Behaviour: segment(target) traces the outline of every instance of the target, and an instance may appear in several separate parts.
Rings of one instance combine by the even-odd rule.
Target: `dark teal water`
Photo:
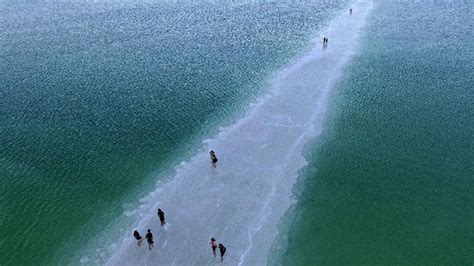
[[[241,4],[147,2],[77,1],[2,1],[0,11],[0,173],[0,264],[23,265],[42,263],[78,263],[79,249],[95,244],[88,242],[105,231],[115,240],[114,221],[124,219],[124,211],[142,196],[154,188],[156,173],[169,169],[191,152],[202,139],[215,133],[217,127],[243,111],[249,102],[266,91],[265,81],[279,68],[304,49],[314,34],[344,1],[286,2],[260,2]]]
[[[304,172],[295,191],[298,202],[287,215],[282,230],[280,248],[275,248],[279,258],[272,263],[287,265],[339,265],[356,264],[379,265],[471,265],[474,261],[474,167],[473,124],[474,104],[474,40],[472,18],[473,4],[469,1],[377,1],[362,36],[360,50],[332,96],[332,110],[322,136],[312,147],[308,147],[310,164]]]

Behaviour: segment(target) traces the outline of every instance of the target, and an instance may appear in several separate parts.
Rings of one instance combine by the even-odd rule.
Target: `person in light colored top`
[[[218,245],[216,240],[213,238],[211,238],[211,242],[209,243],[211,246],[213,253],[214,257],[216,257],[216,249]]]

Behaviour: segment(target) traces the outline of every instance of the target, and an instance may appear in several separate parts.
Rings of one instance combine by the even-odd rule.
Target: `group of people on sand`
[[[226,247],[221,243],[217,244],[217,240],[216,242],[215,238],[211,238],[211,242],[209,243],[211,246],[213,253],[214,257],[216,257],[216,249],[218,246],[220,253],[221,261],[223,261],[223,257],[226,251]]]
[[[151,233],[151,229],[148,229],[145,237],[147,240],[149,248],[151,251],[154,245],[153,234]],[[143,241],[143,239],[139,232],[136,229],[133,233],[134,238],[137,240],[137,243],[139,247]],[[161,224],[161,226],[165,225],[165,215],[163,211],[159,208],[158,209],[158,216],[160,220]]]
[[[219,248],[220,256],[222,262],[223,258],[226,251],[226,247],[221,243],[218,244],[215,238],[211,238],[211,242],[209,243],[211,246],[213,253],[214,257],[216,257],[216,249]],[[147,241],[149,249],[151,251],[154,246],[153,233],[152,235],[151,230],[152,229],[148,229],[145,237]],[[158,208],[157,214],[161,224],[162,227],[166,224],[165,219],[165,214],[162,209]],[[137,246],[141,246],[143,239],[137,229],[133,233],[134,238],[137,240]],[[218,161],[217,157],[214,151],[212,149],[209,154],[210,154],[211,162],[215,168]]]
[[[147,240],[149,248],[149,250],[153,250],[152,249],[154,245],[153,234],[152,234],[150,229],[148,229],[145,237]],[[143,241],[143,239],[139,232],[136,229],[133,233],[134,238],[137,240],[137,243],[139,247]]]
[[[220,253],[221,261],[223,261],[223,257],[226,251],[226,247],[221,243],[217,244],[217,240],[216,242],[215,238],[211,238],[211,242],[209,243],[211,246],[213,253],[214,257],[216,257],[216,249],[218,246]],[[209,152],[210,156],[211,162],[214,167],[218,166],[217,165],[218,160],[216,155],[214,151],[212,150]]]
[[[323,45],[327,45],[328,41],[328,39],[329,38],[325,37],[323,39]]]
[[[216,248],[218,247],[220,252],[221,260],[222,261],[223,261],[223,257],[226,251],[226,247],[221,243],[217,244],[217,241],[214,239],[216,238],[211,238],[211,242],[209,243],[211,246],[213,253],[214,257],[216,257]],[[209,154],[210,154],[211,163],[215,168],[217,165],[218,160],[216,155],[214,151],[212,149]]]

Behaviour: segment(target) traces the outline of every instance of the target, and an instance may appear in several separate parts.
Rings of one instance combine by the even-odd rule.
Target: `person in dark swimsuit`
[[[143,239],[137,230],[136,229],[133,233],[134,238],[137,240],[137,243],[139,247],[143,241]]]
[[[223,261],[223,257],[226,251],[225,245],[224,247],[222,244],[218,244],[220,245],[218,246],[220,251],[221,258],[221,262]]]
[[[216,156],[214,151],[212,150],[211,149],[210,154],[211,161],[215,168],[217,161],[218,163],[218,160]]]
[[[148,233],[146,234],[146,238],[149,246],[149,250],[153,250],[152,249],[154,245],[153,236],[153,234],[152,234],[150,229],[148,229]]]
[[[162,227],[165,223],[165,215],[163,211],[159,208],[158,211],[158,216],[160,220],[161,224]]]
[[[217,246],[217,241],[213,238],[211,238],[211,242],[209,243],[211,246],[213,253],[214,257],[216,257],[216,249],[218,245]]]

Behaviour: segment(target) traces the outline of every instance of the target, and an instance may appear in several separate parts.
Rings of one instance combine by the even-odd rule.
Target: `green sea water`
[[[297,202],[287,214],[281,228],[280,240],[275,246],[275,258],[271,264],[287,265],[472,265],[474,261],[474,133],[473,115],[474,111],[474,39],[472,17],[473,5],[471,1],[376,1],[361,37],[358,54],[352,61],[343,78],[331,96],[330,113],[326,120],[326,126],[321,138],[308,148],[309,165],[303,172],[295,191]]]
[[[200,145],[201,140],[216,133],[218,125],[224,124],[243,113],[248,103],[267,91],[266,81],[274,72],[307,47],[310,39],[345,1],[209,3],[138,1],[12,1],[0,1],[0,234],[0,265],[18,265],[79,263],[81,249],[102,246],[117,238],[116,225],[134,219],[126,211],[138,205],[137,200],[153,189],[162,172],[173,167]],[[101,243],[90,242],[98,237]]]

